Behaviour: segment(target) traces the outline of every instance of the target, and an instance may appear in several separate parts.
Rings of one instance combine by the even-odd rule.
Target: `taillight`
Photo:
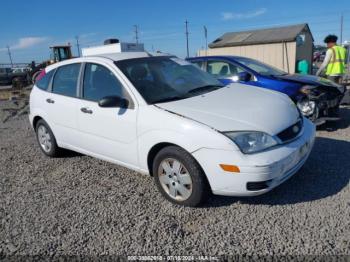
[[[42,70],[38,76],[36,77],[35,81],[38,81],[42,79],[46,74],[45,70],[46,69]]]

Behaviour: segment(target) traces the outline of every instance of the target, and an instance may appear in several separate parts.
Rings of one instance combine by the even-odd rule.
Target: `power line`
[[[189,23],[186,19],[185,23],[186,33],[185,32],[186,36],[186,40],[187,52],[187,57],[189,57],[189,39],[188,24]]]
[[[7,44],[7,48],[10,61],[11,65],[12,68],[13,66],[13,62],[11,53],[10,48]]]
[[[76,38],[76,43],[78,55],[79,58],[80,56],[80,47],[79,40],[79,36],[74,37]]]
[[[138,26],[136,25],[134,25],[134,29],[136,44],[140,43],[139,42],[138,29]]]

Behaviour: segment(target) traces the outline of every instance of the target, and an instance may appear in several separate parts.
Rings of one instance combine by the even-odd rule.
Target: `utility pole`
[[[139,43],[138,28],[138,26],[136,25],[134,25],[134,30],[136,42],[137,45]]]
[[[79,36],[74,37],[76,38],[76,43],[78,55],[79,58],[80,56],[80,47],[79,40]]]
[[[186,39],[187,53],[187,59],[189,56],[189,39],[188,24],[189,23],[186,19],[185,23],[186,33]]]
[[[343,42],[343,14],[341,14],[340,27],[340,44],[344,43]]]
[[[7,48],[10,61],[11,65],[12,69],[13,68],[13,64],[12,57],[10,49],[10,48],[7,44]]]
[[[205,25],[204,28],[204,33],[206,46],[205,44],[205,51],[207,57],[208,47],[208,43],[207,39],[208,35],[207,27]]]

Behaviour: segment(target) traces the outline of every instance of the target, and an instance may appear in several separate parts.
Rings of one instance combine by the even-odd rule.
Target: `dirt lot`
[[[350,254],[350,107],[343,107],[341,113],[344,121],[332,126],[332,130],[322,129],[318,131],[315,147],[309,159],[301,171],[284,184],[266,195],[252,198],[212,197],[205,207],[197,208],[185,208],[172,205],[163,199],[157,191],[152,179],[124,168],[85,156],[73,153],[61,158],[51,159],[44,156],[40,151],[28,122],[25,103],[0,102],[0,259],[7,255],[42,255],[46,256],[75,255],[89,256],[113,254],[144,255],[210,255],[233,254],[288,255],[323,254],[333,255]],[[1,110],[8,107],[21,108],[18,110]]]

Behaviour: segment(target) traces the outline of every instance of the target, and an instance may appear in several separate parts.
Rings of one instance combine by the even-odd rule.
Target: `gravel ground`
[[[119,166],[107,163],[90,157],[72,153],[63,158],[49,159],[41,153],[28,122],[25,104],[21,103],[16,106],[9,102],[0,102],[0,109],[14,106],[20,110],[0,111],[0,156],[0,258],[9,255],[42,255],[46,256],[77,255],[88,256],[117,254],[140,255],[208,255],[241,254],[278,255],[333,255],[350,254],[350,108],[343,107],[341,111],[343,121],[328,128],[323,128],[318,131],[315,147],[305,166],[291,179],[276,189],[262,196],[251,198],[238,198],[213,196],[205,206],[200,208],[187,208],[175,206],[163,199],[157,191],[152,179]]]

